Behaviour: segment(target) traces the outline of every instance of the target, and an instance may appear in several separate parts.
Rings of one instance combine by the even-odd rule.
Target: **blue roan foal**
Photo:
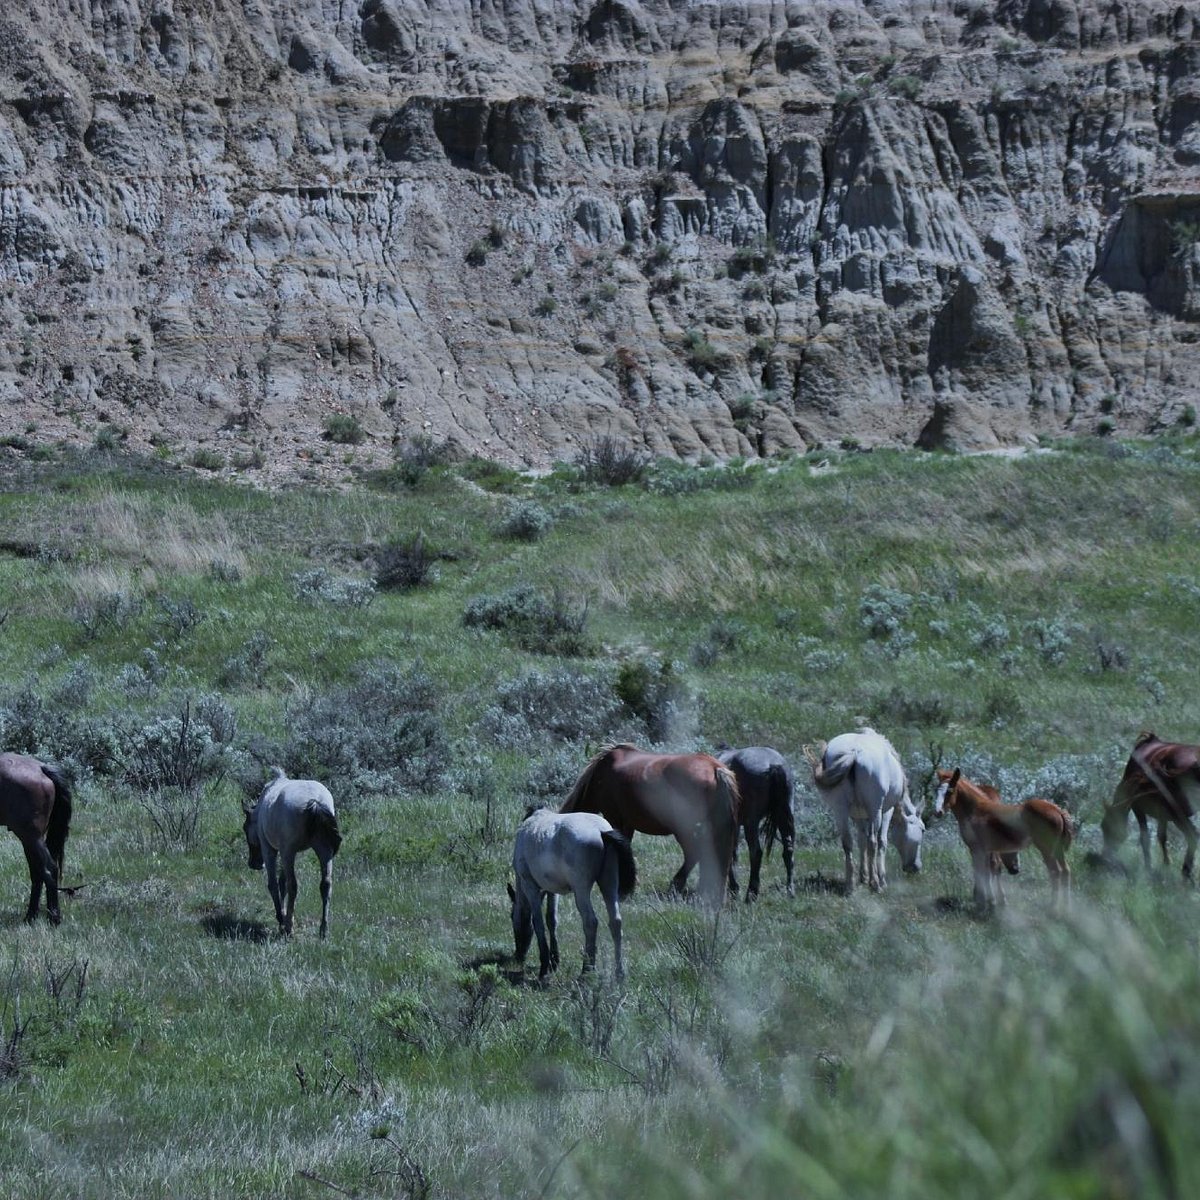
[[[289,779],[279,767],[273,767],[273,777],[254,806],[243,806],[246,815],[244,829],[249,851],[250,869],[266,868],[267,881],[281,932],[291,936],[297,888],[295,857],[298,852],[311,848],[320,860],[322,909],[320,936],[326,937],[332,881],[332,861],[342,841],[331,795],[324,785],[316,781]],[[281,900],[281,894],[286,887],[286,905]]]
[[[590,900],[593,884],[598,883],[609,914],[609,927],[614,942],[616,978],[624,978],[619,899],[625,899],[636,887],[636,871],[629,839],[614,830],[605,818],[595,813],[559,813],[540,808],[529,814],[516,833],[513,860],[517,888],[508,885],[517,960],[523,962],[534,933],[538,938],[541,980],[560,963],[556,933],[558,895],[573,893],[585,933],[584,970],[595,966],[598,920]],[[546,915],[543,923],[541,900],[546,896]]]

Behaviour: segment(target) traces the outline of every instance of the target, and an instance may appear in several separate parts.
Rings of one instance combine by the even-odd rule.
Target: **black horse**
[[[763,847],[759,834],[765,832],[767,852],[777,837],[781,842],[786,875],[786,892],[794,897],[794,854],[795,832],[793,805],[794,780],[791,768],[780,754],[772,748],[755,746],[739,749],[723,749],[717,756],[735,775],[742,800],[740,818],[750,856],[750,876],[746,893],[746,901],[754,899],[759,892]],[[729,889],[736,894],[738,887],[732,863],[729,874]]]

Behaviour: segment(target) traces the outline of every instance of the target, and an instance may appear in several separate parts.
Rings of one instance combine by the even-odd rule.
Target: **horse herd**
[[[634,833],[676,837],[685,857],[670,886],[681,894],[692,869],[699,866],[699,893],[712,906],[739,890],[734,867],[739,836],[744,835],[751,860],[746,900],[758,895],[764,844],[781,841],[788,895],[794,895],[794,774],[781,755],[766,747],[687,754],[654,754],[622,743],[592,757],[559,810],[531,809],[515,835],[513,858],[515,884],[508,887],[517,960],[522,962],[536,934],[542,979],[558,965],[557,898],[572,893],[585,933],[585,969],[595,966],[598,921],[590,897],[597,883],[608,913],[617,977],[623,976],[620,904],[637,882],[631,842]],[[805,750],[815,786],[831,810],[843,849],[846,893],[855,887],[854,840],[858,846],[857,881],[881,892],[886,886],[886,843],[895,844],[905,871],[919,871],[925,823],[911,799],[903,766],[887,739],[867,727]],[[1071,873],[1065,857],[1075,831],[1068,811],[1037,796],[1016,804],[1004,803],[995,787],[971,782],[958,770],[937,770],[933,815],[953,814],[972,861],[975,905],[986,910],[1002,899],[1002,872],[1018,873],[1020,851],[1032,845],[1046,864],[1056,902],[1067,903]],[[342,840],[331,794],[319,781],[290,779],[277,767],[254,805],[243,805],[249,867],[265,870],[280,932],[291,935],[297,888],[295,857],[312,848],[321,863],[321,937],[327,934],[334,857]],[[1186,839],[1183,876],[1191,878],[1197,842],[1191,795],[1200,784],[1200,747],[1167,742],[1148,732],[1140,734],[1101,821],[1106,858],[1127,838],[1129,815],[1135,816],[1147,870],[1151,867],[1149,820],[1155,820],[1164,864],[1168,864],[1167,829],[1173,824]],[[72,808],[71,788],[62,770],[27,755],[0,752],[0,820],[22,843],[32,884],[25,920],[36,918],[44,888],[48,917],[54,925],[60,922],[59,894]]]

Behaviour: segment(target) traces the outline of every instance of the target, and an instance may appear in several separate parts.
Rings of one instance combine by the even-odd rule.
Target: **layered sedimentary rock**
[[[469,451],[536,465],[570,456],[580,440],[608,432],[665,454],[765,454],[831,440],[990,446],[1059,431],[1140,430],[1194,419],[1200,376],[1200,9],[1164,0],[901,0],[752,3],[520,0],[11,0],[0,18],[0,432],[91,440],[102,427],[175,455],[205,447],[284,475],[306,462],[385,459],[394,443],[421,431]],[[330,416],[354,417],[367,440],[351,450],[328,442]]]

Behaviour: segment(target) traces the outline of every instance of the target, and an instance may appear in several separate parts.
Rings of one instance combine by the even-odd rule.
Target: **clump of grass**
[[[650,465],[650,458],[641,451],[611,436],[603,435],[581,443],[575,462],[585,482],[610,486],[619,486],[640,481]]]
[[[466,627],[502,631],[524,648],[539,653],[570,657],[589,653],[591,646],[586,634],[588,604],[574,602],[563,592],[556,589],[548,596],[532,586],[523,584],[500,593],[479,595],[470,600],[463,612],[462,622]]]
[[[366,431],[358,417],[347,413],[333,413],[326,417],[323,424],[323,438],[336,444],[355,445],[361,444],[366,438]]]

